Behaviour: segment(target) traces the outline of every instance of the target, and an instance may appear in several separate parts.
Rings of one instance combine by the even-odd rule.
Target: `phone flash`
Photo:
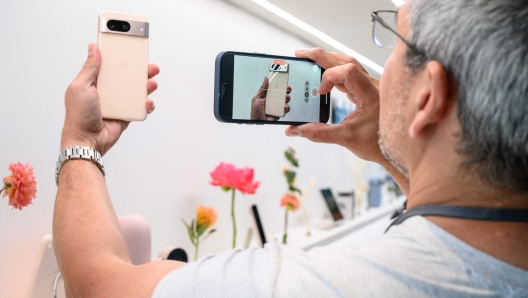
[[[142,27],[140,27],[140,31],[144,31],[144,28]]]

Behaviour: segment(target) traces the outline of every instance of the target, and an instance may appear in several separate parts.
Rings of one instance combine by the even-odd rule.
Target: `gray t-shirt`
[[[528,297],[528,272],[503,262],[468,245],[422,217],[415,216],[392,228],[382,237],[377,240],[356,248],[338,247],[321,247],[305,252],[299,249],[268,244],[262,249],[235,250],[214,256],[207,256],[170,273],[157,285],[153,298],[176,297],[382,297]]]

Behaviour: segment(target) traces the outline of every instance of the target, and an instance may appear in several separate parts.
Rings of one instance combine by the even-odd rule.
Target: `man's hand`
[[[286,129],[286,136],[299,136],[307,138],[315,142],[334,143],[345,147],[362,159],[379,163],[386,161],[381,152],[378,143],[379,117],[379,101],[378,80],[369,76],[365,69],[353,58],[337,53],[332,53],[317,49],[296,51],[296,57],[312,59],[326,70],[323,75],[319,91],[322,95],[328,93],[334,86],[339,90],[345,93],[350,101],[356,105],[356,109],[345,117],[341,123],[334,125],[319,123],[311,123],[299,126],[291,126]]]
[[[265,114],[266,97],[269,84],[269,80],[268,77],[264,77],[263,83],[253,98],[252,97],[250,120],[259,120],[274,121],[278,121],[279,117],[270,116]],[[289,85],[287,89],[286,100],[286,104],[284,107],[284,111],[286,115],[290,110],[289,104],[287,105],[291,99],[289,94],[292,89]]]
[[[95,148],[103,155],[116,143],[122,133],[128,126],[128,121],[102,119],[98,92],[96,88],[97,77],[99,73],[102,57],[97,45],[91,43],[88,48],[88,57],[81,71],[70,85],[66,91],[65,98],[66,113],[61,144],[61,150],[69,146],[86,146]],[[154,64],[149,64],[148,69],[148,80],[146,86],[149,95],[157,89],[157,83],[152,78],[158,74],[160,70],[158,66]],[[153,100],[147,99],[145,104],[148,114],[154,110],[154,105]]]
[[[347,115],[340,124],[332,125],[321,123],[310,123],[299,126],[289,126],[285,132],[287,136],[301,136],[315,142],[331,143],[340,145],[348,149],[361,159],[378,163],[384,167],[392,176],[406,195],[409,188],[408,179],[401,174],[382,154],[378,143],[379,119],[379,81],[368,74],[361,64],[351,57],[338,53],[331,53],[320,49],[296,50],[296,57],[309,58],[325,69],[319,90],[320,94],[326,94],[334,87],[346,94],[348,99],[357,106],[355,110]]]

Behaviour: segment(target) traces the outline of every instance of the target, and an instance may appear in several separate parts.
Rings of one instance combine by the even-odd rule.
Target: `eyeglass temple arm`
[[[372,12],[371,14],[373,23],[374,22],[377,21],[381,25],[399,37],[407,46],[417,50],[417,48],[405,38],[396,31],[389,26],[381,17],[377,15],[377,12]]]

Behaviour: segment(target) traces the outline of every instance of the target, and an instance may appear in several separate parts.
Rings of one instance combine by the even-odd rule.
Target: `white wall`
[[[224,50],[249,51],[291,55],[296,48],[304,48],[310,45],[231,5],[219,0],[170,1],[108,0],[76,1],[34,1],[5,1],[0,12],[0,149],[0,177],[6,176],[8,164],[16,161],[29,162],[34,166],[37,178],[38,193],[33,205],[21,211],[8,208],[6,198],[0,198],[0,297],[19,297],[23,295],[36,257],[36,248],[42,236],[50,232],[55,193],[54,168],[59,149],[64,112],[63,97],[65,89],[80,69],[87,54],[87,43],[96,41],[98,11],[107,10],[144,14],[150,18],[150,61],[160,64],[159,89],[153,96],[157,110],[143,123],[132,123],[117,145],[105,156],[108,187],[118,216],[135,213],[145,216],[152,226],[154,255],[164,246],[177,244],[193,252],[180,218],[189,220],[198,204],[214,206],[219,212],[218,231],[203,244],[201,255],[230,249],[229,195],[209,185],[209,172],[221,161],[256,168],[256,178],[263,183],[256,195],[244,197],[238,194],[236,207],[239,223],[239,245],[249,225],[248,205],[258,202],[266,230],[277,231],[282,229],[283,210],[279,206],[279,200],[287,186],[280,172],[285,162],[282,151],[288,146],[296,147],[301,165],[298,182],[301,187],[314,177],[319,187],[330,186],[336,189],[353,188],[353,174],[347,160],[352,158],[347,151],[332,145],[313,144],[305,140],[285,138],[282,126],[254,126],[217,123],[213,115],[214,60],[217,53]],[[314,190],[304,198],[311,214],[319,216],[321,208],[319,194]]]

